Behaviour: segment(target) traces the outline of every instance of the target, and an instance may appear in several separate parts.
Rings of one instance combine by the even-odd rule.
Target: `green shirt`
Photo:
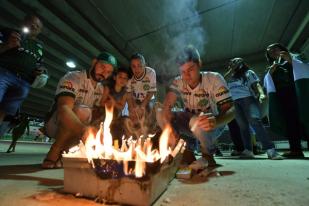
[[[24,79],[32,83],[35,77],[33,73],[35,69],[40,67],[42,63],[43,55],[43,46],[40,41],[26,38],[21,41],[21,48],[13,48],[4,52],[4,53],[0,54],[0,67],[2,67],[13,72],[13,73],[17,73]],[[1,42],[5,43],[5,36],[9,35],[9,31],[11,32],[15,30],[4,29],[0,31],[0,35],[2,31],[3,41]]]

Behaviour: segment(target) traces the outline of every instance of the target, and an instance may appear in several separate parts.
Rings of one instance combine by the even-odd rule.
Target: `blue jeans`
[[[11,115],[15,115],[21,104],[26,97],[27,97],[30,90],[30,84],[25,80],[24,80],[8,70],[4,68],[0,67],[0,110],[5,112],[6,114]]]
[[[188,149],[192,149],[195,145],[191,145],[196,143],[195,142],[192,138],[193,137],[199,140],[200,141],[201,151],[202,153],[211,155],[215,153],[215,143],[222,133],[224,129],[224,127],[219,127],[211,131],[207,132],[199,128],[195,128],[195,130],[191,131],[192,125],[193,125],[195,120],[195,116],[190,113],[186,112],[175,112],[172,121],[172,126],[181,137],[181,133],[182,134],[186,135],[188,137],[192,137],[186,139]]]
[[[265,150],[269,149],[274,148],[274,145],[264,127],[261,120],[260,116],[260,109],[258,105],[257,101],[254,97],[250,96],[252,97],[247,97],[235,100],[234,102],[235,108],[235,118],[240,128],[241,135],[244,146],[244,148],[250,151],[252,151],[252,144],[250,132],[250,124],[254,130],[256,134],[257,139],[261,141],[263,149]]]

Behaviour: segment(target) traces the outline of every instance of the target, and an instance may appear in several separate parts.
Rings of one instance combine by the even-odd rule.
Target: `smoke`
[[[197,0],[179,0],[175,1],[163,1],[164,5],[161,6],[165,8],[162,13],[162,19],[166,20],[161,22],[167,22],[165,25],[161,26],[160,31],[161,42],[163,46],[162,53],[155,56],[152,53],[150,61],[153,67],[158,71],[159,75],[170,76],[175,76],[179,73],[178,68],[175,62],[176,57],[179,52],[186,46],[190,44],[197,48],[202,56],[204,52],[203,49],[206,42],[206,34],[201,25],[201,17],[196,9],[197,5]]]

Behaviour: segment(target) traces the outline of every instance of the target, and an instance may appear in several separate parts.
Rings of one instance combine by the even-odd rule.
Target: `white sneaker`
[[[246,149],[242,152],[241,153],[239,157],[239,158],[244,159],[254,159],[254,155],[253,152]]]
[[[197,170],[195,171],[199,170],[202,170],[206,168],[207,168],[208,164],[208,161],[203,157],[202,157],[197,160],[193,162],[189,165],[189,169],[190,168],[193,170]]]
[[[267,150],[267,155],[269,159],[274,160],[283,160],[283,158],[280,154],[276,152],[274,148],[270,149]]]

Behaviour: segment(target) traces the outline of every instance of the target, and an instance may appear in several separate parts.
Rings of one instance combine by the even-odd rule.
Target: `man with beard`
[[[266,50],[266,57],[270,66],[264,79],[264,83],[269,97],[269,118],[271,130],[276,133],[288,138],[291,150],[283,154],[284,157],[289,158],[303,158],[304,156],[301,146],[301,136],[309,137],[309,111],[308,107],[309,101],[308,89],[309,81],[309,64],[304,62],[300,57],[290,53],[286,47],[278,43],[275,43],[268,46]]]
[[[61,160],[61,153],[69,149],[74,144],[78,143],[88,125],[95,121],[92,114],[97,114],[96,108],[102,107],[105,105],[100,105],[101,99],[104,94],[104,88],[102,81],[107,80],[112,75],[113,71],[117,66],[117,62],[115,57],[109,53],[103,52],[93,59],[91,68],[87,71],[86,70],[69,72],[63,77],[59,81],[56,92],[55,102],[50,113],[51,114],[45,125],[46,135],[52,138],[55,138],[55,140],[42,164],[42,167],[48,169],[62,167]]]

